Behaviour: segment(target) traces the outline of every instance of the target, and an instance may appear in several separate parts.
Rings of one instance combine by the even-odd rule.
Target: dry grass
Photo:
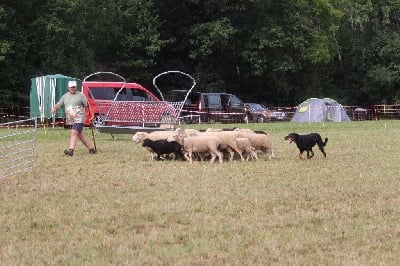
[[[398,121],[321,124],[299,124],[285,123],[248,125],[268,132],[276,149],[277,158],[270,162],[263,155],[258,162],[235,162],[221,164],[150,161],[139,145],[133,144],[128,135],[118,135],[114,141],[106,134],[97,134],[98,155],[91,155],[79,145],[73,158],[65,157],[62,152],[67,145],[69,132],[62,129],[41,129],[38,134],[36,167],[31,171],[0,180],[0,262],[5,265],[26,264],[130,264],[143,265],[294,264],[384,264],[399,265],[400,243],[400,184],[399,179],[400,139],[398,135],[400,125]],[[317,149],[313,160],[298,160],[296,146],[286,144],[282,137],[292,131],[303,133],[314,131],[330,138],[326,148],[328,155],[326,161]]]

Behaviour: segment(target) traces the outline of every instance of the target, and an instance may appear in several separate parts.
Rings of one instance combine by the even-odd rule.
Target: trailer
[[[179,118],[184,104],[188,96],[196,84],[195,80],[189,75],[180,71],[167,71],[158,75],[153,78],[153,84],[159,97],[143,88],[138,87],[126,82],[125,78],[117,74],[110,72],[97,72],[85,77],[82,83],[82,89],[94,106],[90,109],[96,110],[95,121],[93,124],[100,133],[121,134],[132,134],[139,131],[144,131],[148,132],[160,130],[174,130]],[[185,96],[178,101],[172,102],[164,101],[163,91],[156,82],[159,78],[168,74],[177,75],[182,75],[187,78],[191,84]],[[103,97],[95,91],[101,86],[108,86],[109,92],[114,91],[113,99]],[[110,75],[115,77],[116,81],[99,81],[96,76]],[[135,95],[141,93],[139,96]]]

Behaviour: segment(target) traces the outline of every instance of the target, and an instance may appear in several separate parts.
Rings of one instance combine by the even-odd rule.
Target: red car
[[[82,83],[82,91],[87,98],[94,116],[92,124],[96,126],[145,126],[158,127],[161,123],[168,124],[175,123],[177,116],[177,112],[173,105],[167,102],[162,101],[151,92],[139,84],[134,83],[95,81],[86,81]],[[90,125],[90,117],[87,113],[85,125]]]

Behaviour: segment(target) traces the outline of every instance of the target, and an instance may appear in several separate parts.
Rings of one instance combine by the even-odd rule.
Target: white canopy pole
[[[51,101],[51,106],[52,108],[55,104],[55,96],[56,82],[56,78],[50,78],[50,91],[51,95],[50,93]],[[52,115],[52,119],[53,129],[55,125],[55,113],[53,114],[52,112],[51,117]]]
[[[44,76],[36,78],[36,85],[38,101],[38,106],[40,114],[40,119],[43,124],[44,120],[44,115],[45,117],[44,110],[44,93],[45,77]]]

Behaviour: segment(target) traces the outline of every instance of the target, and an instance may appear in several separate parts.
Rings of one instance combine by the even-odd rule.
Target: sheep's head
[[[132,140],[137,143],[138,143],[144,140],[145,138],[145,132],[137,132],[133,135]]]
[[[175,141],[179,143],[180,144],[182,144],[182,140],[183,136],[181,136],[176,132],[174,133],[170,136],[167,139],[168,142],[172,142]]]
[[[177,128],[175,131],[174,136],[176,134],[178,136],[186,134],[185,133],[185,129],[183,128]]]

